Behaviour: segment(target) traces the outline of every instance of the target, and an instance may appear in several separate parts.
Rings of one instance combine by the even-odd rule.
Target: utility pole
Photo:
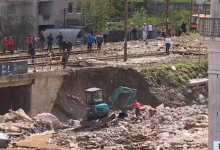
[[[166,36],[170,35],[169,34],[169,30],[168,32],[169,28],[169,12],[170,0],[166,0]]]
[[[189,23],[189,28],[191,32],[191,24],[192,20],[191,22],[192,18],[192,0],[190,0],[190,10]]]
[[[128,29],[127,28],[128,22],[127,24],[128,16],[128,4],[127,0],[124,0],[125,12],[124,28],[124,62],[128,61],[127,60],[127,35]]]

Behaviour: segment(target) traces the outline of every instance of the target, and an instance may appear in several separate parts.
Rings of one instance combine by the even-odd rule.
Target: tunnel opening
[[[104,100],[107,104],[110,97],[113,93],[115,89],[116,89],[120,86],[128,87],[133,89],[137,89],[137,93],[135,99],[139,101],[143,105],[149,105],[155,107],[161,104],[161,101],[156,98],[150,91],[149,85],[145,78],[139,74],[140,73],[133,69],[122,68],[112,67],[107,67],[103,68],[89,68],[85,69],[77,70],[73,76],[69,76],[65,79],[56,99],[55,104],[51,112],[56,116],[62,121],[64,115],[71,119],[79,119],[85,116],[86,108],[85,94],[85,90],[89,88],[95,87],[103,89]],[[115,102],[113,110],[117,110],[122,109],[128,98],[130,94],[120,94]]]
[[[10,109],[14,110],[18,110],[20,108],[24,110],[26,114],[27,113],[28,113],[30,109],[30,107],[31,85],[24,85],[20,86],[15,86],[0,88],[0,97],[1,95],[0,102],[0,115],[3,115],[9,112],[7,111]]]

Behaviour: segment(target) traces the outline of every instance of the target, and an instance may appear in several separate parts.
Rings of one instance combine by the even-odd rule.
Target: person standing
[[[62,46],[62,51],[64,52],[66,48],[66,39],[63,39]]]
[[[66,43],[65,49],[67,49],[68,55],[69,57],[70,54],[71,49],[72,51],[72,43],[70,42],[69,41],[67,38]]]
[[[100,50],[102,46],[103,38],[103,37],[102,33],[97,33],[96,37],[97,43],[97,48]]]
[[[41,46],[41,50],[44,50],[45,44],[45,36],[43,31],[42,30],[39,36],[40,36],[40,41],[41,43],[40,42]]]
[[[173,38],[176,34],[176,32],[174,28],[170,31],[171,38],[172,36]]]
[[[152,33],[152,27],[153,29],[151,22],[148,26],[148,39],[151,39]]]
[[[142,26],[143,32],[143,40],[146,40],[147,36],[147,27],[145,22],[143,28]]]
[[[137,40],[137,30],[135,26],[134,26],[131,31],[132,32],[133,40]]]
[[[5,37],[2,42],[3,46],[3,52],[5,55],[5,53],[7,46],[8,42],[7,37]]]
[[[11,37],[10,35],[9,40],[9,49],[11,52],[12,55],[14,51],[14,41]]]
[[[168,35],[165,39],[165,44],[166,50],[166,54],[169,55],[169,50],[171,46],[171,44],[172,42],[170,37]]]
[[[184,33],[187,32],[187,28],[186,27],[187,23],[183,22],[181,26],[181,28]]]
[[[136,101],[138,100],[134,100],[134,102],[130,105],[128,106],[132,106],[136,109],[135,110],[136,117],[139,117],[141,115],[140,108],[141,104]]]
[[[63,52],[62,61],[63,65],[63,69],[66,69],[66,65],[68,60],[68,56],[69,57],[67,49],[66,48]]]
[[[33,46],[33,38],[31,33],[27,40],[29,49],[28,50],[29,55]]]
[[[165,39],[166,35],[166,29],[162,29],[161,31],[162,33],[162,37],[164,37]]]
[[[103,30],[102,30],[104,43],[105,45],[107,42],[108,34],[109,36],[108,30],[105,26]]]
[[[94,38],[91,34],[90,32],[87,38],[88,50],[91,51],[92,49],[92,45],[94,42]]]
[[[32,40],[32,49],[31,47],[30,52],[32,59],[32,63],[34,63],[35,54],[35,50],[37,42],[37,40],[33,35]]]
[[[95,36],[95,32],[92,27],[90,32],[93,37],[94,43],[96,44],[96,39],[94,37],[95,37],[94,34]]]
[[[63,37],[62,33],[60,31],[60,34],[55,38],[58,39],[59,47],[61,52],[62,47]]]
[[[50,34],[47,38],[48,42],[48,46],[47,49],[51,51],[52,50],[52,46],[53,40],[52,33],[50,33]]]

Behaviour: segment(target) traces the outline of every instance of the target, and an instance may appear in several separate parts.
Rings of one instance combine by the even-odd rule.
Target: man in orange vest
[[[14,46],[14,41],[11,37],[10,35],[9,40],[9,48],[11,52],[12,55],[14,51],[14,47],[13,44]]]
[[[5,55],[5,51],[7,47],[8,41],[6,37],[5,37],[2,42],[3,46],[3,50],[4,48],[3,52]]]

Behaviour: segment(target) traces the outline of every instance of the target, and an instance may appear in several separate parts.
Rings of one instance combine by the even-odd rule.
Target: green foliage
[[[154,25],[155,26],[165,26],[165,9],[160,9],[158,13],[160,15],[148,16],[147,14],[147,10],[142,7],[141,9],[138,9],[133,13],[132,18],[129,19],[128,22],[131,25],[137,25],[141,26],[145,23],[150,23]],[[173,10],[172,7],[170,11],[173,13],[170,16],[170,27],[180,28],[183,21],[184,22],[188,22],[189,16],[189,11],[185,11],[184,9],[183,11]]]
[[[89,28],[93,27],[91,28],[99,29],[105,26],[111,17],[112,16],[117,13],[118,13],[118,10],[115,9],[115,7],[119,6],[119,3],[115,0],[78,0],[78,5],[84,10],[83,13],[83,17],[85,21],[86,27]]]
[[[76,72],[74,68],[72,68],[69,70],[69,74],[70,76],[74,76]]]
[[[199,63],[193,62],[179,63],[175,65],[176,70],[172,69],[172,65],[169,64],[159,65],[154,66],[145,68],[141,70],[141,74],[147,78],[147,79],[152,85],[157,86],[164,85],[172,87],[176,87],[188,80],[191,79],[197,78],[199,73],[204,77],[208,76],[207,75],[208,63],[207,61],[203,61],[201,65],[197,64]]]

